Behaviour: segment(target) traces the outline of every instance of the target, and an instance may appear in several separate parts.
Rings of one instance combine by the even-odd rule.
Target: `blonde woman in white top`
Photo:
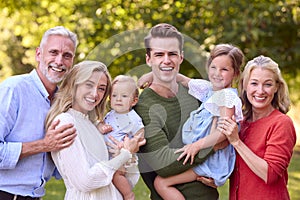
[[[102,120],[105,108],[106,99],[111,89],[111,79],[106,67],[103,63],[95,61],[83,61],[72,68],[70,72],[62,83],[59,90],[56,95],[54,102],[47,116],[46,123],[46,128],[55,120],[59,120],[58,128],[63,125],[69,123],[73,123],[77,132],[77,136],[73,144],[69,147],[59,151],[51,152],[52,157],[64,181],[66,188],[65,200],[88,200],[111,199],[117,200],[123,198],[112,182],[112,179],[115,172],[131,158],[133,153],[137,152],[139,146],[145,143],[145,139],[141,142],[134,138],[132,139],[125,138],[123,145],[118,156],[110,160],[105,142],[103,137],[95,126],[98,120]],[[132,185],[136,184],[136,177],[140,174],[128,173],[127,176]],[[116,147],[119,145],[111,145]]]

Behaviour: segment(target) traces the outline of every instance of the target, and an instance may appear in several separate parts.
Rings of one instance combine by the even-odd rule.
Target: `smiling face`
[[[274,95],[277,91],[277,86],[274,73],[269,70],[260,68],[254,68],[251,72],[248,83],[247,82],[246,89],[247,97],[252,106],[253,111],[269,111],[273,107],[271,103],[274,97]]]
[[[99,72],[97,71],[92,73],[91,77],[89,79],[82,83],[77,85],[77,88],[75,94],[74,101],[72,107],[74,109],[85,114],[86,114],[90,111],[92,111],[95,107],[97,105],[100,103],[104,96],[107,88],[107,81],[108,81],[106,76],[103,72]]]
[[[234,67],[233,69],[231,58],[227,55],[222,55],[214,58],[211,63],[208,67],[208,77],[211,82],[213,86],[213,90],[219,90],[230,87],[235,76]]]
[[[179,48],[179,42],[177,38],[152,38],[150,41],[150,46],[151,48],[150,55],[146,55],[146,61],[148,65],[152,67],[153,77],[153,83],[160,84],[169,87],[169,83],[176,83],[176,76],[179,72],[180,66],[183,60],[183,56]]]
[[[38,69],[43,76],[41,80],[49,82],[53,84],[56,84],[61,81],[72,66],[75,53],[75,46],[71,39],[67,37],[59,35],[50,35],[44,45],[36,49],[36,59],[39,63]]]

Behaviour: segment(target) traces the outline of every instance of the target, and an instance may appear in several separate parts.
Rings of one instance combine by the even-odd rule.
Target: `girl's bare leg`
[[[173,185],[180,184],[195,181],[198,175],[191,169],[188,170],[180,174],[165,178],[158,176],[155,178],[154,185],[156,190],[159,194],[164,200],[172,200],[174,199],[179,200],[183,200],[185,199],[181,192],[177,190]]]

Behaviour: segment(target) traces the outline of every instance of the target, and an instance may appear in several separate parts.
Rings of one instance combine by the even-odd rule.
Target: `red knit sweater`
[[[254,153],[265,160],[268,164],[268,172],[267,183],[253,173],[240,156],[237,153],[235,169],[230,179],[230,200],[266,200],[264,199],[273,200],[288,200],[289,196],[287,188],[288,177],[287,170],[296,140],[296,132],[292,120],[287,115],[283,114],[277,110],[275,110],[268,116],[251,123],[244,121],[242,121],[240,135],[241,139]]]

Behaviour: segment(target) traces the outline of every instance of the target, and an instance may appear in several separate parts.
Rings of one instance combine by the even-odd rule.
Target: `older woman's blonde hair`
[[[254,69],[259,68],[271,71],[274,75],[274,78],[276,82],[277,86],[277,91],[274,95],[274,97],[271,103],[274,108],[285,114],[289,111],[290,107],[290,101],[288,89],[287,85],[281,74],[278,64],[271,59],[272,58],[266,57],[261,55],[261,56],[256,57],[252,60],[251,60],[247,63],[241,76],[239,87],[239,90],[243,104],[243,112],[245,119],[249,119],[251,117],[252,111],[252,106],[247,97],[246,90],[250,77],[250,75],[253,70]]]
[[[56,116],[61,113],[66,112],[70,107],[71,109],[73,103],[78,85],[83,83],[88,80],[91,76],[93,72],[103,72],[107,78],[107,88],[103,97],[99,104],[93,110],[88,113],[89,118],[92,122],[96,122],[98,120],[102,120],[106,107],[106,100],[111,90],[111,77],[107,69],[106,65],[101,62],[95,61],[84,61],[75,65],[70,71],[62,82],[57,93],[56,94],[52,105],[47,115],[46,120],[46,131]]]

